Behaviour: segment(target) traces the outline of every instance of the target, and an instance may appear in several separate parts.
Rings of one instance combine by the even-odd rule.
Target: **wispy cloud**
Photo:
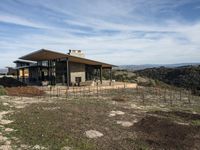
[[[164,1],[158,0],[148,1],[150,0],[95,0],[79,0],[67,1],[63,0],[53,1],[49,0],[35,1],[10,0],[1,2],[0,7],[1,12],[0,17],[0,52],[3,52],[4,58],[0,60],[0,68],[11,63],[10,58],[15,59],[19,56],[41,48],[45,48],[54,49],[65,53],[69,49],[81,49],[85,50],[86,54],[89,58],[96,59],[119,65],[124,64],[160,63],[194,62],[200,60],[200,17],[195,15],[199,10],[195,8],[200,4],[199,0],[178,0],[180,1],[168,0]],[[190,16],[179,12],[190,11]]]
[[[46,25],[45,25],[31,21],[27,19],[19,17],[19,16],[10,15],[4,14],[0,14],[0,22],[9,23],[19,25],[30,27],[35,28],[50,28]]]

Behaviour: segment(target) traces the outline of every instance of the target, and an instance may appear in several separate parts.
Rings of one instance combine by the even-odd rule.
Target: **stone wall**
[[[85,82],[85,64],[76,63],[72,62],[69,62],[70,70],[70,79],[72,84],[76,82],[76,77],[81,77],[81,82]]]

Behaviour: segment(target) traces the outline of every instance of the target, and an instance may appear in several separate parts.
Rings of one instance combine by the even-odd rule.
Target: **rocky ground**
[[[141,95],[136,95],[131,91],[113,91],[102,95],[79,95],[67,97],[63,96],[55,97],[46,96],[34,97],[0,96],[0,149],[4,150],[17,149],[53,149],[72,150],[76,149],[81,150],[89,150],[93,149],[106,150],[104,149],[115,150],[152,149],[200,149],[200,106],[197,98],[189,104],[184,99],[180,102],[173,101],[173,106],[170,102],[161,101],[159,96],[145,94],[145,98]]]

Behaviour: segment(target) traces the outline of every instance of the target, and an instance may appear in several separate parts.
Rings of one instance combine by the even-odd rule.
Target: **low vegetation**
[[[136,83],[137,76],[136,75],[136,74],[130,71],[124,70],[113,70],[112,73],[112,78],[116,80],[116,81],[127,82]],[[104,79],[109,80],[110,76],[109,72],[105,70],[104,69],[103,74]]]
[[[178,88],[176,89],[182,88],[188,90],[190,90],[193,94],[198,95],[200,95],[200,66],[182,66],[184,67],[170,68],[163,67],[157,68],[150,68],[142,70],[135,71],[121,70],[113,70],[112,73],[112,77],[117,81],[129,82],[136,83],[139,85],[143,86],[160,87],[164,88],[173,89]],[[109,75],[108,71],[103,73],[105,79],[109,79]]]
[[[3,86],[0,86],[0,96],[3,95],[7,94],[6,93],[6,92]]]
[[[158,87],[171,89],[177,88],[175,87],[170,85],[159,80],[150,78],[142,75],[140,75],[137,73],[133,71],[123,70],[113,70],[112,73],[112,78],[116,80],[117,81],[123,82],[136,83],[140,86],[154,87]],[[110,77],[109,73],[106,71],[104,71],[103,74],[104,79],[108,80]]]
[[[17,80],[17,79],[10,77],[3,77],[1,78],[0,79],[0,85],[6,87],[15,87],[22,86],[26,86],[26,84]]]
[[[77,101],[61,102],[49,104],[45,103],[37,104],[33,104],[23,110],[15,115],[14,118],[17,120],[11,126],[18,130],[14,135],[15,136],[20,137],[21,140],[27,144],[32,145],[41,145],[50,149],[60,149],[65,146],[69,146],[79,150],[91,150],[95,149],[93,141],[90,140],[85,137],[84,132],[90,129],[95,128],[102,131],[104,126],[106,122],[106,117],[103,113],[103,111],[106,111],[107,107],[103,107],[94,103],[83,100]],[[98,124],[94,124],[98,122]]]
[[[168,68],[164,67],[156,68],[152,68],[136,71],[136,73],[140,76],[151,78],[155,80],[158,80],[167,83],[167,84],[183,88],[190,90],[195,94],[196,94],[200,95],[200,66],[184,66],[186,67]]]

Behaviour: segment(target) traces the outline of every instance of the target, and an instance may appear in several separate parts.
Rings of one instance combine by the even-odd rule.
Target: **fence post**
[[[173,97],[173,91],[171,91],[170,97],[170,101],[171,107],[173,104],[173,99],[172,101]]]
[[[90,86],[89,87],[89,96],[91,92]]]
[[[99,96],[99,92],[98,85],[98,81],[97,83],[97,97]]]
[[[74,86],[74,84],[73,87],[73,94],[75,98],[75,96]]]
[[[164,102],[166,103],[167,102],[166,97],[166,92],[167,92],[165,87],[164,92]]]
[[[180,101],[182,101],[182,90],[180,88]]]
[[[66,91],[66,99],[68,96],[68,94],[69,90],[68,92],[69,88],[67,88]]]
[[[190,105],[191,103],[191,95],[189,90],[188,92],[188,101]]]
[[[58,98],[58,86],[56,89],[56,95]]]
[[[136,88],[136,93],[138,96],[139,90],[138,85]]]
[[[141,93],[143,104],[145,103],[145,99],[144,90],[143,88],[141,91]]]

